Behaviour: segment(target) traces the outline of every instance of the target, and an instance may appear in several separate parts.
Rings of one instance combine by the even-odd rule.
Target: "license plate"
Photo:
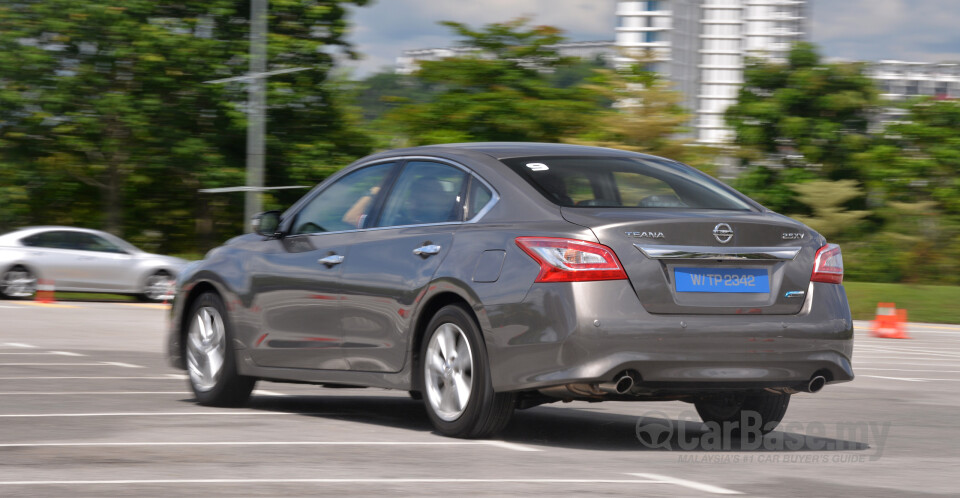
[[[730,269],[708,268],[678,268],[674,268],[674,273],[677,292],[739,293],[769,293],[769,279],[767,269]]]

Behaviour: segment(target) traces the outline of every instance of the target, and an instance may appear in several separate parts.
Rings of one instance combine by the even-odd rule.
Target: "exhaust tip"
[[[624,372],[612,382],[602,383],[596,386],[601,391],[610,394],[628,394],[633,388],[635,383],[635,379],[633,374],[629,372]]]
[[[819,375],[812,377],[807,386],[807,392],[814,393],[818,392],[825,386],[826,382],[826,377]]]
[[[628,375],[625,375],[616,382],[616,392],[619,394],[624,394],[630,391],[634,385],[634,381],[632,377]]]

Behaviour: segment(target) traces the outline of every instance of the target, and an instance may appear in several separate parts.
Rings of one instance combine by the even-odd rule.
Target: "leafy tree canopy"
[[[739,94],[738,102],[726,110],[726,120],[735,130],[737,144],[754,149],[762,154],[761,162],[775,167],[808,167],[834,180],[857,175],[848,171],[850,155],[865,149],[869,143],[868,128],[870,116],[877,103],[877,92],[872,81],[865,75],[861,64],[839,63],[822,63],[814,46],[808,43],[798,43],[793,47],[787,64],[776,64],[760,60],[751,61],[745,71],[745,83]]]
[[[509,22],[490,24],[476,31],[461,23],[444,22],[461,37],[461,45],[477,49],[474,53],[436,61],[424,61],[414,77],[423,84],[436,88],[424,102],[408,101],[398,106],[385,117],[389,126],[395,126],[413,144],[424,144],[467,141],[536,141],[555,142],[584,130],[598,109],[597,95],[581,86],[561,88],[550,83],[550,74],[557,69],[577,64],[576,60],[562,57],[549,46],[564,40],[557,29],[545,26],[528,26],[526,18]]]
[[[0,207],[0,227],[42,223],[61,223],[105,228],[139,242],[162,241],[164,250],[194,250],[197,230],[207,239],[202,245],[211,245],[216,224],[223,223],[225,233],[237,233],[240,221],[235,214],[241,198],[198,196],[197,188],[244,185],[246,83],[206,84],[208,80],[242,75],[247,72],[249,0],[191,0],[171,3],[148,0],[100,0],[92,3],[67,0],[25,0],[0,6],[0,177],[9,182],[0,193],[16,204]],[[269,3],[269,69],[308,67],[312,69],[268,80],[268,183],[311,182],[331,171],[332,165],[365,152],[369,147],[364,138],[351,130],[349,115],[336,105],[326,81],[333,59],[329,46],[345,47],[346,6],[366,4],[368,0],[277,0]]]

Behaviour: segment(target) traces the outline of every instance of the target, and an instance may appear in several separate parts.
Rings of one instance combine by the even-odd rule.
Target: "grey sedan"
[[[805,225],[773,212],[697,170],[664,158],[603,148],[529,143],[479,143],[430,146],[390,151],[364,158],[323,182],[285,212],[267,212],[255,218],[255,232],[235,238],[180,275],[173,311],[170,354],[174,364],[186,370],[198,402],[211,405],[240,405],[248,399],[256,379],[401,389],[424,401],[427,415],[439,433],[457,437],[486,437],[504,428],[513,411],[559,400],[684,401],[693,403],[705,422],[734,423],[748,414],[759,419],[763,433],[772,430],[784,416],[791,395],[852,379],[852,321],[842,282],[841,249]]]
[[[146,301],[159,301],[169,296],[174,280],[186,261],[178,258],[147,253],[111,234],[95,230],[60,226],[26,227],[0,235],[0,295],[7,298],[21,298],[33,296],[37,290],[39,281],[47,281],[52,290],[78,292],[132,294]]]

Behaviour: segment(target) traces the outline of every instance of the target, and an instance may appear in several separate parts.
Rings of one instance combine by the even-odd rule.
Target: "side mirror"
[[[257,214],[252,218],[251,223],[252,231],[260,235],[271,237],[277,234],[280,222],[280,211],[268,211]]]

